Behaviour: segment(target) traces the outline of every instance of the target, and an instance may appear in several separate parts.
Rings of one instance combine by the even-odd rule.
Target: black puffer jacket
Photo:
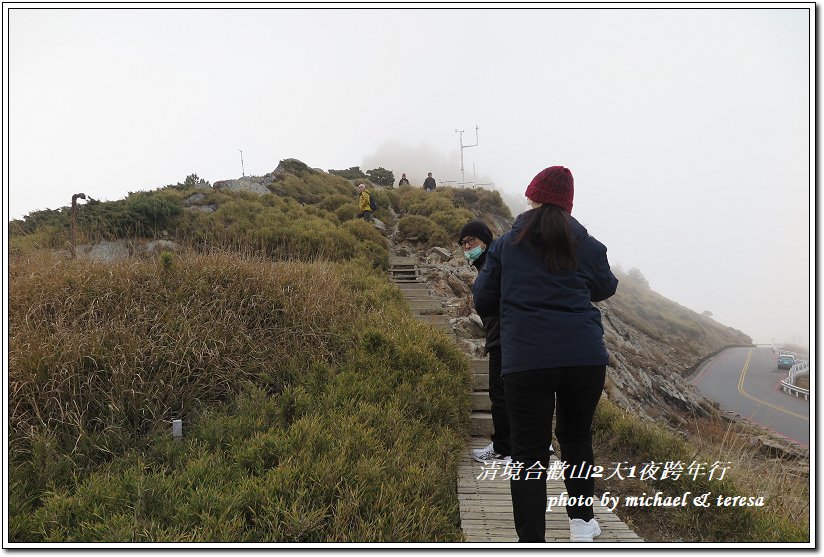
[[[616,292],[618,281],[610,270],[606,247],[588,234],[587,230],[573,217],[568,217],[570,231],[575,239],[577,266],[573,272],[552,272],[528,244],[513,243],[524,223],[522,214],[509,231],[494,242],[487,252],[483,267],[473,286],[473,298],[479,315],[497,315],[502,320],[502,375],[534,369],[606,365],[609,358],[604,342],[600,311],[591,303],[607,299]]]
[[[500,320],[499,315],[492,315],[488,316],[480,316],[486,332],[486,338],[485,351],[488,352],[494,349],[500,350],[501,343],[500,328]],[[489,247],[471,264],[480,272],[483,267]]]

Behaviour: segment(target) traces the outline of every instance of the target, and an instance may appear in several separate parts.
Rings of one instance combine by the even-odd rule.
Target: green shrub
[[[393,172],[381,167],[370,170],[366,172],[370,180],[374,183],[384,187],[391,188],[394,186],[394,181],[395,181]]]
[[[350,180],[363,179],[368,177],[367,174],[363,173],[358,166],[355,166],[345,170],[338,170],[330,169],[327,171],[331,174]]]
[[[376,244],[381,245],[385,243],[385,240],[381,233],[371,224],[361,219],[356,219],[344,223],[340,226],[359,240],[364,241],[371,241]]]
[[[10,234],[8,246],[11,253],[29,253],[35,250],[42,249],[67,249],[70,239],[70,233],[67,226],[52,224],[45,224],[38,227],[32,232],[25,234]],[[78,242],[81,238],[82,237],[78,237]]]
[[[446,233],[450,238],[454,236],[456,241],[461,228],[468,222],[476,217],[468,210],[460,208],[451,208],[448,210],[442,210],[434,212],[429,218],[434,222],[443,228]]]
[[[353,195],[334,194],[324,197],[318,204],[318,206],[329,211],[334,212],[343,205],[352,202]]]
[[[423,190],[413,189],[405,195],[401,197],[401,211],[410,214],[428,217],[438,211],[449,211],[454,208],[454,204],[449,196],[442,192],[434,192],[428,193]]]
[[[142,231],[158,231],[166,227],[172,218],[180,214],[182,210],[179,200],[164,195],[140,192],[129,196],[126,201],[126,211],[134,215],[136,223],[136,228]]]
[[[429,219],[418,215],[409,215],[399,219],[397,225],[399,234],[402,239],[420,242],[430,246],[442,246],[450,243],[450,238],[446,231],[441,226]]]
[[[355,219],[357,214],[359,213],[359,208],[357,204],[353,201],[354,202],[347,203],[340,206],[333,212],[341,223],[349,220]]]
[[[379,199],[383,207],[391,207],[396,212],[400,211],[401,202],[400,200],[401,198],[399,193],[393,189],[391,190],[384,190],[379,193]]]
[[[11,237],[34,233],[39,229],[45,227],[68,230],[70,225],[70,207],[64,207],[56,210],[49,209],[34,211],[24,216],[23,219],[14,219],[9,222],[8,232]]]
[[[298,159],[290,158],[279,161],[279,167],[290,173],[300,176],[305,176],[303,175],[314,173],[315,171]]]

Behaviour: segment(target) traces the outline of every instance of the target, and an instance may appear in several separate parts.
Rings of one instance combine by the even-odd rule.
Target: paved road
[[[726,410],[730,410],[807,447],[810,439],[809,402],[785,393],[780,389],[780,381],[786,376],[787,370],[778,370],[776,366],[777,356],[768,348],[732,348],[724,351],[707,362],[690,381],[707,397],[717,402]]]

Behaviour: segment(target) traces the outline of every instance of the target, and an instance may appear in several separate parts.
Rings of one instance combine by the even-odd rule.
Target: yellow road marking
[[[805,421],[809,422],[809,418],[804,416],[777,406],[765,401],[752,396],[744,391],[743,387],[746,374],[750,361],[753,349],[750,348],[740,376],[738,387],[739,392],[746,397],[752,400],[776,410],[793,416]]]

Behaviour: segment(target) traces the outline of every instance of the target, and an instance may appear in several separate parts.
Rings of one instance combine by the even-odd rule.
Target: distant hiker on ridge
[[[406,174],[402,172],[402,176],[399,182],[398,186],[409,185],[410,183],[408,179],[406,178]]]
[[[436,183],[433,177],[431,172],[429,172],[427,177],[424,182],[423,189],[424,189],[428,192],[429,192],[433,191],[436,187]]]
[[[372,218],[371,197],[368,191],[366,191],[366,185],[362,183],[357,186],[357,190],[359,193],[359,212],[356,217],[362,218],[367,222],[371,222]]]

